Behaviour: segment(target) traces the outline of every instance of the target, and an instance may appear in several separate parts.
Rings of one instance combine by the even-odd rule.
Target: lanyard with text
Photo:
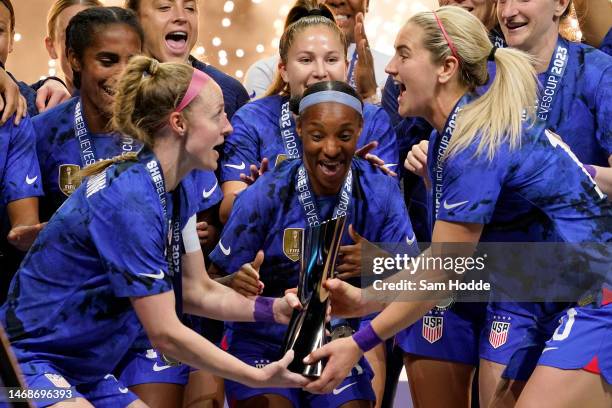
[[[176,309],[179,319],[182,315],[182,296],[181,273],[181,251],[180,210],[180,192],[178,187],[173,195],[173,203],[172,219],[169,220],[167,210],[167,195],[163,175],[160,164],[154,155],[149,149],[143,148],[140,154],[140,160],[144,162],[155,187],[165,220],[168,221],[170,241],[167,245],[166,255],[168,262],[168,275],[172,277],[176,300]]]
[[[499,26],[497,26],[492,30],[490,31],[489,36],[490,39],[494,46],[498,48],[506,48],[507,46],[505,39],[501,33]]]
[[[295,189],[298,193],[298,197],[304,211],[308,225],[311,227],[316,226],[321,224],[320,215],[312,188],[310,184],[307,172],[303,164],[301,164],[298,170]],[[332,220],[347,214],[351,203],[352,189],[352,169],[349,169],[341,190],[335,207],[333,211]]]
[[[295,127],[295,123],[292,112],[290,110],[290,103],[287,99],[281,106],[281,115],[279,121],[279,126],[287,160],[288,159],[296,159],[300,158],[300,150],[297,143],[297,137]]]
[[[433,228],[438,215],[440,203],[440,199],[442,195],[444,160],[445,154],[456,126],[456,118],[461,106],[463,106],[466,96],[464,96],[458,102],[448,118],[444,128],[442,134],[436,133],[431,151],[433,155],[432,168],[430,168],[430,175],[432,182],[432,190],[434,209],[430,212],[431,222],[430,228]]]
[[[559,36],[556,47],[549,65],[544,86],[540,93],[540,97],[537,103],[537,117],[546,122],[552,109],[555,98],[558,94],[565,71],[569,61],[568,45],[567,41]]]
[[[355,72],[356,64],[358,59],[358,55],[357,48],[355,48],[353,55],[350,62],[347,77],[348,84],[354,89],[355,89],[356,91],[357,87],[355,76]]]
[[[91,140],[83,115],[81,101],[79,100],[75,106],[74,119],[74,130],[75,136],[78,140],[82,166],[85,167],[97,162],[98,160],[94,145]],[[124,137],[122,139],[122,155],[134,151],[134,138]]]

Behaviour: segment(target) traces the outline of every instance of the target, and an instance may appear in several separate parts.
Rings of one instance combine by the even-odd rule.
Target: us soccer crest
[[[302,243],[302,238],[303,228],[288,228],[284,230],[283,243],[283,251],[286,256],[291,260],[295,262],[300,259],[300,255]]]
[[[81,182],[81,178],[77,175],[80,170],[80,166],[72,164],[63,164],[59,166],[58,183],[60,190],[67,196],[69,196],[77,189]]]
[[[497,321],[493,321],[490,332],[489,339],[490,344],[496,349],[506,343],[508,336],[510,324],[509,322]]]
[[[443,316],[423,316],[422,334],[423,338],[432,344],[439,340],[442,336],[443,332]]]

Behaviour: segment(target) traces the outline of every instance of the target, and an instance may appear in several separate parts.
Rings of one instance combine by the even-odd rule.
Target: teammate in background
[[[232,129],[225,115],[221,90],[208,75],[183,64],[161,63],[146,57],[133,57],[117,87],[113,116],[114,127],[145,144],[139,153],[98,162],[84,172],[89,178],[71,195],[42,232],[12,283],[8,302],[0,310],[0,321],[5,327],[29,388],[34,390],[75,386],[71,401],[59,402],[56,406],[144,406],[120,383],[109,386],[110,373],[144,327],[156,349],[168,357],[250,385],[303,386],[307,380],[286,370],[292,354],[261,369],[254,369],[220,350],[181,323],[175,311],[175,302],[191,312],[226,319],[287,322],[293,306],[300,306],[294,294],[281,299],[262,298],[248,299],[208,278],[204,268],[192,214],[181,180],[195,168],[215,170],[218,154],[214,149]],[[183,296],[175,299],[171,281],[182,262]],[[46,407],[56,401],[36,404]],[[186,249],[181,257],[181,246]]]
[[[353,88],[341,81],[326,81],[313,84],[306,89],[302,98],[292,99],[292,112],[298,115],[296,130],[302,142],[301,159],[284,161],[259,179],[238,196],[233,210],[216,249],[210,255],[214,266],[227,276],[219,280],[244,294],[252,296],[261,293],[274,296],[296,286],[299,274],[300,244],[304,229],[347,213],[347,220],[340,251],[342,257],[336,270],[343,279],[347,269],[360,268],[362,241],[409,243],[411,252],[416,252],[413,232],[396,183],[367,162],[354,156],[363,122],[363,104]],[[334,392],[320,397],[307,394],[298,389],[280,389],[271,387],[259,390],[230,381],[226,382],[227,400],[233,405],[239,407],[267,406],[358,407],[372,406],[375,398],[370,382],[372,372],[362,358],[352,372]],[[255,323],[232,323],[227,325],[226,337],[229,352],[250,365],[265,365],[280,353],[286,327],[279,325],[263,325]],[[239,267],[253,258],[257,260],[250,268]],[[358,328],[358,320],[352,322],[352,328]]]
[[[298,0],[292,7],[300,7],[315,8],[318,2],[325,4],[330,8],[336,19],[338,26],[342,29],[349,45],[347,51],[349,56],[350,64],[347,74],[347,80],[360,94],[367,101],[376,104],[380,104],[380,90],[384,85],[386,76],[384,68],[390,57],[370,48],[364,31],[364,20],[369,4],[369,0],[329,0],[325,1],[313,0]],[[273,85],[279,61],[278,55],[256,61],[247,71],[244,80],[244,84],[252,99],[264,95],[269,87]],[[285,21],[285,30],[292,21],[289,14]]]
[[[492,239],[496,242],[513,234],[493,229],[498,221],[517,216],[516,207],[524,202],[534,204],[545,216],[531,219],[524,229],[533,228],[537,234],[552,230],[552,238],[567,242],[611,242],[612,207],[585,168],[556,136],[546,129],[546,124],[535,120],[533,104],[537,89],[536,75],[528,55],[514,49],[496,49],[488,39],[484,26],[468,13],[457,8],[451,7],[414,15],[396,38],[396,55],[387,69],[401,85],[400,108],[401,116],[423,116],[437,130],[430,144],[427,166],[434,193],[431,204],[434,216],[433,242],[456,242],[475,243]],[[609,406],[612,401],[610,350],[606,342],[612,310],[610,291],[611,277],[608,271],[601,288],[593,295],[591,303],[574,303],[535,317],[541,323],[565,314],[555,332],[564,334],[550,337],[545,355],[541,350],[538,365],[518,401],[517,407],[535,406],[546,400],[548,406]],[[338,384],[351,366],[366,350],[415,321],[432,307],[435,301],[390,304],[373,322],[369,328],[363,328],[350,339],[338,340],[313,353],[311,361],[328,357],[327,366],[321,378],[307,386],[308,390],[326,393]],[[332,292],[332,313],[344,314],[357,304],[363,305],[362,315],[377,309],[376,305],[362,303],[360,290],[334,279],[326,285]],[[444,384],[446,393],[440,393],[440,384],[429,381],[430,399],[416,401],[421,406],[469,406],[469,400],[451,391],[452,384]],[[473,91],[487,82],[487,59],[497,63],[497,75],[488,91],[479,98]],[[547,241],[551,236],[533,235],[532,241]],[[496,122],[489,121],[503,112],[504,119]]]
[[[63,75],[64,81],[70,94],[74,95],[77,90],[73,81],[73,71],[70,63],[68,59],[66,43],[66,29],[71,18],[79,12],[91,7],[101,7],[104,5],[98,0],[55,0],[49,10],[47,17],[47,35],[44,40],[46,49],[51,59],[59,61],[59,67]]]
[[[299,98],[307,87],[317,82],[329,80],[343,80],[346,76],[347,64],[345,43],[343,33],[334,22],[332,14],[325,5],[312,9],[299,6],[292,9],[289,14],[293,21],[282,36],[279,49],[281,61],[274,85],[269,89],[266,97],[252,102],[241,109],[232,120],[234,130],[224,144],[224,153],[221,163],[221,178],[224,197],[220,213],[222,222],[228,218],[236,192],[245,188],[247,184],[244,174],[250,166],[253,174],[261,174],[268,166],[273,167],[284,160],[300,158],[300,142],[295,132],[295,120],[289,109],[290,98]],[[397,165],[397,150],[394,132],[384,111],[368,103],[364,109],[364,127],[358,147],[365,146],[374,141],[378,143],[374,153],[389,166]]]
[[[144,30],[144,39],[143,48],[144,54],[161,62],[180,62],[188,64],[212,77],[220,86],[223,93],[226,113],[230,119],[241,106],[248,102],[249,97],[239,81],[210,65],[200,61],[190,55],[198,37],[199,23],[199,2],[195,0],[160,1],[154,0],[126,0],[125,6],[135,12]],[[186,366],[167,368],[162,371],[152,371],[156,362],[160,366],[168,366],[160,358],[150,359],[153,354],[145,336],[137,341],[139,359],[135,358],[132,367],[128,365],[122,380],[130,386],[152,407],[161,407],[179,405],[185,391],[184,398],[186,407],[192,402],[213,399],[218,404],[223,404],[223,380],[201,371],[190,371]],[[216,244],[221,224],[219,220],[219,203],[222,197],[220,186],[214,172],[196,170],[196,179],[200,189],[201,204],[198,208],[198,220],[197,229],[204,249],[211,250]],[[213,342],[219,344],[222,333],[222,323],[198,318],[189,318],[191,327]],[[189,385],[184,389],[189,379]]]

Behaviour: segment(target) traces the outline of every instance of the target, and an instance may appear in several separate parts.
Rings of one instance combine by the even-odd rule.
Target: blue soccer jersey
[[[12,116],[0,129],[0,214],[3,218],[5,207],[9,202],[30,197],[42,196],[42,181],[36,153],[35,136],[30,119],[27,117],[23,119],[19,126],[14,126]]]
[[[285,289],[296,287],[299,271],[301,232],[308,224],[295,186],[302,160],[290,160],[283,163],[262,177],[239,195],[217,246],[210,255],[211,261],[227,274],[238,271],[241,265],[253,261],[258,250],[264,250],[265,259],[260,271],[260,279],[265,284],[264,291],[265,296],[283,296]],[[354,158],[352,168],[352,202],[345,227],[352,223],[356,231],[371,242],[408,242],[416,250],[412,228],[397,184],[363,160]],[[255,323],[229,323],[236,337],[249,338],[253,336],[276,343],[281,341],[287,326]],[[331,218],[337,196],[316,198],[321,220]],[[346,230],[341,245],[349,245],[351,241]]]
[[[560,40],[551,60],[549,71],[538,75],[542,87],[538,115],[546,123],[548,128],[557,133],[583,163],[608,167],[608,157],[612,154],[612,72],[612,57],[587,45]],[[558,66],[562,67],[565,62],[564,73],[560,76],[551,70]]]
[[[295,126],[292,115],[285,104],[288,99],[275,95],[256,100],[246,105],[238,111],[232,120],[233,132],[225,140],[223,157],[220,166],[220,176],[221,182],[236,180],[240,180],[240,173],[248,174],[250,165],[254,164],[258,166],[263,158],[269,158],[271,168],[285,159],[300,157],[302,149],[301,142],[295,130]],[[382,109],[369,104],[364,104],[364,121],[362,133],[358,141],[358,148],[372,141],[378,141],[379,145],[373,152],[395,171],[398,163],[398,152],[395,134],[387,115]]]
[[[74,385],[98,380],[110,373],[138,335],[143,330],[130,303],[129,297],[154,295],[171,290],[172,286],[166,252],[169,236],[169,217],[165,214],[173,214],[171,194],[166,194],[151,170],[152,155],[141,157],[138,163],[126,162],[115,165],[100,173],[87,179],[62,206],[39,235],[11,284],[8,300],[0,311],[0,320],[6,329],[16,355],[25,374],[34,375],[40,361],[52,365]],[[179,211],[181,229],[190,217],[186,193],[180,185],[173,194],[180,194],[181,207]],[[166,212],[161,197],[165,197]]]

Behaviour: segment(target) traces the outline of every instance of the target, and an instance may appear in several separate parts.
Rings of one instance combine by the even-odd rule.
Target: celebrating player
[[[306,89],[302,98],[293,100],[293,112],[299,115],[295,126],[303,149],[298,160],[287,160],[264,175],[239,195],[216,249],[210,254],[215,266],[227,275],[222,281],[244,294],[253,295],[260,293],[273,296],[295,286],[298,281],[301,238],[304,228],[318,224],[324,220],[347,214],[347,227],[340,248],[340,265],[335,269],[342,274],[355,276],[347,272],[361,265],[360,253],[363,240],[414,244],[414,235],[396,182],[365,161],[354,157],[359,135],[363,125],[363,105],[355,90],[346,83],[337,80],[314,83]],[[306,394],[296,389],[269,388],[258,390],[230,381],[226,382],[227,399],[238,406],[250,406],[261,403],[276,407],[297,406],[308,403],[314,407],[367,406],[375,399],[370,383],[371,371],[362,358],[341,385],[323,397]],[[273,360],[280,351],[286,327],[253,323],[230,323],[226,333],[228,351],[250,365],[264,365]],[[240,266],[254,258],[256,263],[246,269]]]

